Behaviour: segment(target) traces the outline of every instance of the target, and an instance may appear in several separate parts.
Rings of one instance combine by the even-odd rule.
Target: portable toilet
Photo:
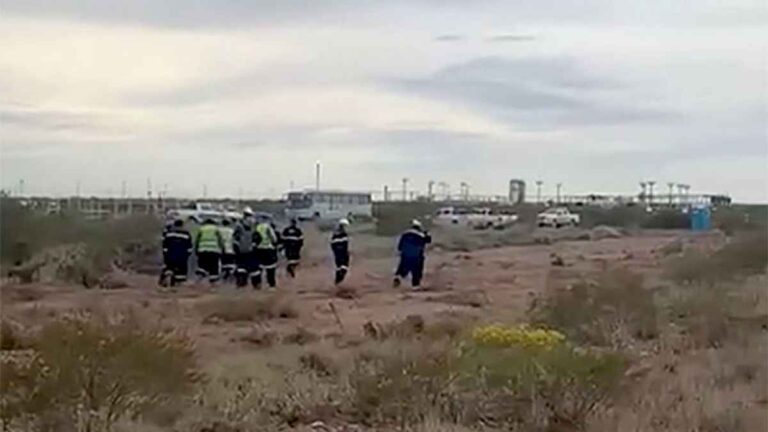
[[[706,231],[711,229],[711,212],[709,207],[703,206],[692,208],[691,215],[691,229],[694,231]]]

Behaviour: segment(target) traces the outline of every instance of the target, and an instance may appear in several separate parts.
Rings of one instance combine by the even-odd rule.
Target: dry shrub
[[[33,358],[21,368],[10,369],[9,375],[4,374],[4,384],[14,389],[9,395],[3,394],[3,404],[7,406],[9,402],[20,411],[16,417],[20,430],[30,430],[35,424],[29,421],[55,416],[62,426],[69,425],[83,431],[110,431],[118,419],[140,414],[149,407],[158,406],[190,391],[195,379],[193,353],[190,343],[185,339],[166,331],[144,330],[133,320],[128,319],[114,322],[88,317],[77,317],[54,322],[44,326],[35,343]]]
[[[409,425],[419,424],[432,417],[455,424],[501,428],[505,430],[546,430],[576,430],[583,427],[594,412],[603,408],[616,390],[624,370],[624,360],[616,354],[599,354],[564,346],[542,351],[478,347],[471,345],[463,348],[444,343],[399,344],[361,353],[349,377],[352,393],[350,412],[359,421],[373,425],[387,425],[404,429]]]
[[[437,296],[431,296],[426,298],[425,301],[444,303],[459,306],[465,306],[473,308],[480,308],[485,306],[488,302],[485,293],[481,291],[463,291],[461,292],[453,292]]]
[[[338,374],[338,367],[331,358],[314,351],[310,351],[303,354],[299,357],[299,361],[302,367],[305,369],[313,372],[320,376],[325,377],[334,376]]]
[[[299,326],[291,332],[287,334],[282,337],[282,343],[287,344],[305,345],[319,340],[320,338],[318,335],[312,332],[301,326]]]
[[[280,318],[296,318],[299,314],[289,299],[276,294],[244,297],[240,296],[220,296],[204,302],[199,305],[199,309],[204,316],[204,323],[214,323],[219,321],[228,322],[249,322]]]
[[[25,348],[26,345],[19,332],[18,328],[13,324],[5,320],[0,323],[0,350],[5,351],[17,350]]]
[[[683,284],[702,283],[712,284],[731,279],[764,273],[768,265],[768,234],[764,231],[760,230],[741,235],[711,255],[695,250],[690,250],[680,257],[669,262],[665,269],[665,275],[674,282]]]
[[[269,347],[273,345],[278,339],[278,335],[275,331],[267,330],[259,328],[254,328],[248,333],[240,337],[240,340],[259,347]]]
[[[452,398],[452,360],[456,354],[447,349],[445,345],[419,344],[388,344],[385,349],[363,352],[356,360],[349,378],[352,394],[349,410],[356,419],[367,424],[383,424],[403,426],[421,422],[432,412],[439,411],[441,406],[450,405]],[[451,411],[448,406],[444,410]]]
[[[462,379],[460,383],[462,414],[466,423],[490,425],[507,429],[522,427],[526,430],[566,431],[583,430],[591,416],[597,411],[606,408],[618,390],[626,365],[624,358],[619,354],[607,352],[602,353],[579,349],[566,345],[561,345],[547,350],[535,350],[512,348],[473,347],[463,354],[461,359]]]
[[[599,275],[596,280],[582,280],[564,289],[549,289],[545,297],[536,299],[529,313],[534,323],[562,331],[572,340],[582,343],[601,346],[625,346],[636,339],[645,340],[655,338],[658,333],[657,312],[653,292],[643,286],[643,277],[623,269],[619,269]]]
[[[382,325],[374,322],[368,322],[364,324],[363,329],[365,334],[369,337],[376,340],[384,340],[392,338],[404,340],[419,339],[435,340],[446,339],[455,339],[464,333],[467,328],[470,321],[471,317],[460,315],[448,315],[440,317],[436,317],[427,321],[420,315],[410,315],[401,320],[396,320]]]

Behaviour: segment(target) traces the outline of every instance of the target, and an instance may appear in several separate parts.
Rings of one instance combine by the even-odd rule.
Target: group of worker
[[[234,221],[225,218],[219,223],[212,218],[205,218],[194,236],[186,229],[182,220],[176,220],[164,230],[162,243],[164,266],[160,279],[160,285],[176,285],[187,281],[188,261],[193,252],[198,260],[196,272],[199,281],[206,279],[212,284],[221,280],[228,281],[233,278],[237,287],[244,287],[250,282],[253,288],[260,289],[264,274],[269,288],[276,288],[279,250],[283,251],[286,262],[286,272],[291,278],[295,277],[301,258],[301,251],[304,245],[303,234],[295,218],[279,235],[271,218],[265,215],[256,217],[250,208],[245,208],[242,219]],[[396,270],[393,285],[400,286],[402,278],[411,276],[413,288],[419,289],[423,273],[426,245],[431,242],[431,237],[418,220],[413,220],[410,228],[401,235],[397,248],[400,256],[400,261]],[[331,236],[330,243],[335,265],[333,282],[338,285],[344,281],[349,271],[350,259],[348,226],[350,220],[340,219]]]
[[[196,273],[199,280],[208,279],[212,284],[221,280],[228,281],[233,279],[238,287],[244,287],[250,282],[254,288],[260,288],[263,274],[269,287],[274,288],[278,282],[276,275],[279,249],[283,251],[287,261],[287,274],[294,278],[301,258],[301,250],[303,246],[303,234],[296,220],[292,220],[279,236],[270,218],[264,215],[256,217],[250,208],[245,208],[242,219],[235,221],[225,218],[219,223],[213,218],[205,218],[194,236],[185,228],[183,220],[176,220],[164,231],[162,244],[164,267],[160,280],[161,285],[174,285],[185,282],[187,278],[189,257],[194,253],[197,259]]]

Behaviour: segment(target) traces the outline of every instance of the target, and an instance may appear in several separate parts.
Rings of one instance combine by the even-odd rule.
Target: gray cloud
[[[464,35],[454,34],[442,34],[444,35],[439,35],[435,37],[435,40],[441,42],[453,42],[460,41],[464,39]]]
[[[13,125],[38,130],[57,131],[75,129],[80,129],[93,127],[103,120],[100,116],[92,113],[86,113],[39,109],[23,105],[6,105],[0,107],[0,124],[8,126]]]
[[[567,58],[537,58],[507,59],[488,57],[448,66],[425,78],[404,80],[395,83],[402,90],[473,106],[477,109],[509,122],[516,122],[534,128],[567,124],[576,125],[594,125],[667,120],[677,117],[674,113],[653,108],[644,108],[637,105],[630,107],[620,102],[621,96],[611,94],[622,89],[621,85],[608,78],[590,76],[582,71],[574,60]]]
[[[456,0],[393,0],[385,7],[377,2],[350,0],[282,0],[278,1],[262,0],[160,0],[4,0],[3,12],[33,16],[61,17],[72,20],[106,22],[125,22],[164,27],[215,27],[226,28],[259,25],[266,26],[289,22],[336,23],[352,20],[365,20],[374,16],[378,19],[400,7],[423,10],[445,10],[449,15],[459,11],[465,14],[485,14],[494,16],[496,22],[508,22],[510,17],[522,23],[552,23],[611,24],[622,23],[653,26],[675,23],[717,26],[726,25],[764,25],[768,16],[768,9],[761,0],[677,2],[638,2],[630,0],[617,0],[608,4],[603,0],[587,0],[576,2],[564,2],[560,0],[542,0],[527,2],[512,2],[500,0],[478,0],[471,2]]]
[[[487,41],[494,42],[524,42],[536,40],[536,36],[527,34],[498,34],[486,38]]]

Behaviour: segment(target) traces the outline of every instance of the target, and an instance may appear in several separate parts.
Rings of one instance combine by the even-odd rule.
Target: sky
[[[386,2],[359,0],[133,0],[4,0],[0,6],[0,175],[3,189],[27,194],[145,196],[147,190],[177,196],[277,197],[289,190],[313,186],[315,162],[322,163],[322,188],[381,191],[385,184],[395,191],[406,177],[411,189],[425,191],[430,180],[449,183],[455,193],[463,181],[477,194],[506,194],[509,179],[542,180],[544,194],[554,194],[555,184],[562,183],[563,193],[638,193],[640,181],[655,180],[664,191],[668,182],[689,184],[693,193],[728,193],[740,202],[768,202],[768,1],[531,0],[527,1],[390,0]]]

